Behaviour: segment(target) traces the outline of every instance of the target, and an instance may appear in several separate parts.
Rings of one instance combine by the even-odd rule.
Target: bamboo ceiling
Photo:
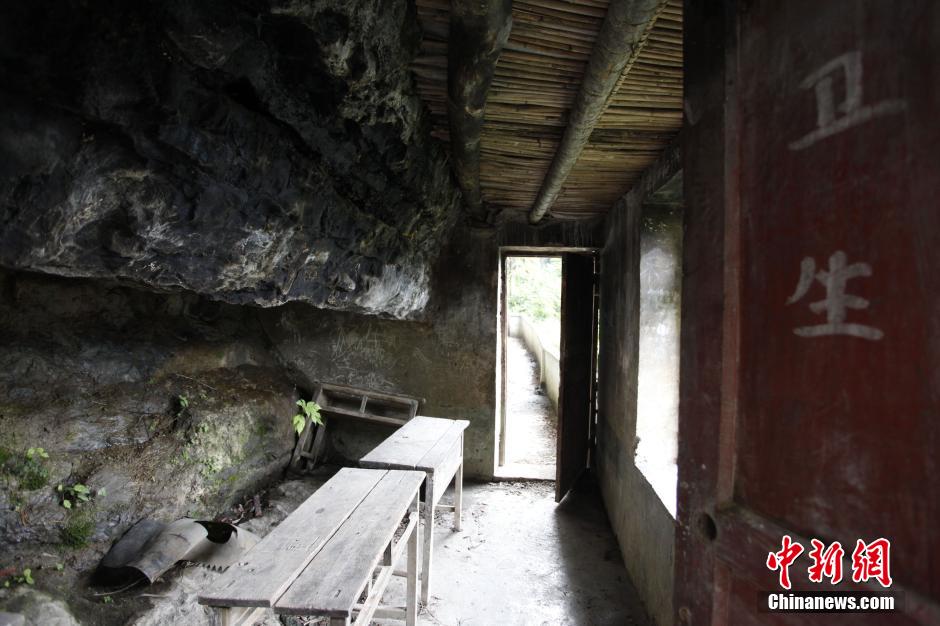
[[[564,129],[596,37],[606,13],[608,0],[514,0],[512,33],[500,57],[487,102],[481,142],[481,185],[484,202],[501,209],[528,212],[542,183]],[[606,213],[675,136],[682,122],[682,0],[670,0],[652,27],[645,45],[627,70],[549,214],[557,218],[579,218]],[[435,135],[448,141],[448,125],[446,107],[449,0],[417,0],[418,15],[424,32],[421,50],[413,65],[420,94],[430,110]]]

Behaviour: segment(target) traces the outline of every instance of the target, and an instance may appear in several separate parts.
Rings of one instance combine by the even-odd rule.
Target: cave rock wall
[[[32,274],[0,272],[0,493],[0,547],[10,555],[15,544],[81,547],[87,543],[113,540],[139,519],[149,516],[167,522],[186,515],[214,517],[240,497],[281,477],[296,439],[290,423],[299,393],[270,353],[254,308],[229,305],[191,294],[157,294],[98,281],[66,279]],[[77,485],[84,485],[95,495],[90,502],[69,510],[61,504],[65,494],[56,487]],[[28,459],[29,449],[43,448],[45,458]]]
[[[429,270],[456,217],[459,196],[440,148],[431,141],[408,65],[420,40],[412,3],[323,0],[306,2],[283,0],[94,2],[41,0],[27,3],[4,3],[0,15],[0,266],[66,276],[123,279],[153,290],[189,290],[227,303],[271,306],[298,300],[320,307],[405,318],[419,316],[428,301]]]

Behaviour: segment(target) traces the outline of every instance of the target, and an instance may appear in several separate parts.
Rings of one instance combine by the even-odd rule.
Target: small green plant
[[[202,464],[202,473],[204,477],[208,478],[220,472],[223,468],[223,462],[219,459],[212,457],[203,459]]]
[[[26,457],[28,460],[39,459],[48,459],[49,457],[48,453],[41,447],[29,447],[26,453]]]
[[[178,417],[187,411],[190,405],[189,398],[185,395],[178,395],[176,398],[176,408],[175,415]]]
[[[85,546],[93,533],[94,527],[94,522],[92,518],[84,513],[77,512],[70,515],[66,524],[60,531],[60,539],[64,545],[74,548],[80,548]]]
[[[32,575],[32,570],[28,568],[23,569],[21,574],[17,575],[13,573],[4,581],[3,586],[8,589],[13,584],[19,584],[34,585],[35,581]]]
[[[18,574],[11,568],[8,570],[3,570],[9,574],[8,578],[3,582],[3,586],[8,588],[12,585],[32,585],[37,582],[33,579],[33,570],[27,567],[22,573]]]
[[[294,429],[299,436],[302,433],[306,425],[308,419],[313,423],[320,425],[324,424],[320,415],[320,406],[313,401],[307,401],[300,399],[295,403],[301,408],[301,412],[299,412],[292,417],[292,424]]]
[[[89,501],[94,497],[102,496],[106,495],[106,489],[103,488],[93,492],[85,485],[80,483],[76,483],[72,485],[65,485],[59,484],[56,489],[62,496],[62,506],[67,509],[71,509]]]
[[[105,604],[111,604],[113,603],[113,599],[110,595],[106,595],[102,598],[102,602]]]
[[[48,485],[49,471],[44,461],[49,459],[49,455],[42,447],[29,447],[21,459],[13,462],[8,465],[6,470],[8,474],[16,478],[16,484],[18,488],[27,491],[36,490]],[[7,461],[12,457],[7,454]]]

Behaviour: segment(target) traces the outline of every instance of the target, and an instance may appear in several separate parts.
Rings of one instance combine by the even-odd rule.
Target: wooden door
[[[940,228],[940,4],[932,1],[805,0],[704,3],[688,0],[686,10],[685,241],[679,446],[679,486],[675,605],[678,624],[940,624]],[[793,591],[883,590],[873,581],[861,586],[851,583],[856,540],[890,539],[891,592],[899,595],[901,612],[889,614],[771,614],[760,609],[760,592],[780,591],[778,573],[767,566],[769,552],[779,551],[784,533],[806,548],[789,569]],[[812,538],[844,546],[844,581],[834,587],[808,581]]]
[[[590,254],[565,253],[562,258],[562,278],[559,406],[557,432],[556,477],[556,501],[561,501],[587,466],[589,457],[593,400],[594,358],[596,353],[595,322],[595,256]]]

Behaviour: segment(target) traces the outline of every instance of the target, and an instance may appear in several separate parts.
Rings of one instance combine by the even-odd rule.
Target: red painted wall
[[[677,615],[683,623],[763,623],[783,620],[757,611],[756,591],[776,589],[777,575],[763,565],[769,550],[779,549],[779,533],[841,541],[850,553],[856,539],[891,538],[893,574],[906,595],[906,615],[853,617],[844,623],[929,623],[940,615],[940,487],[937,456],[940,446],[940,175],[937,165],[940,145],[940,7],[933,2],[803,1],[726,3],[721,11],[687,4],[686,276],[684,296],[682,401],[680,410],[680,528],[677,538]],[[805,580],[808,560],[799,560],[795,578]],[[806,615],[792,623],[813,623]],[[824,615],[818,623],[839,623]]]

